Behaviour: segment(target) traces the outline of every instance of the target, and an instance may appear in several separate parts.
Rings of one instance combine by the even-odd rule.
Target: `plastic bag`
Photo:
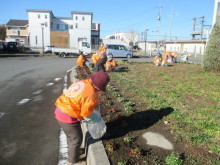
[[[104,136],[104,135],[106,132],[106,128],[107,128],[105,123],[102,117],[101,116],[100,112],[95,110],[93,113],[95,113],[100,116],[101,119],[97,122],[88,122],[90,121],[86,122],[86,124],[87,128],[90,134],[93,138],[94,139],[99,139]]]

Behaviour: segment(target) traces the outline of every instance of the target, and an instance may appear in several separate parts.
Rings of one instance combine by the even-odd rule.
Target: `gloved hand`
[[[100,112],[100,105],[99,104],[94,108],[95,110],[96,111]]]
[[[101,116],[93,112],[90,116],[86,117],[84,117],[85,121],[93,123],[99,122],[101,120]]]

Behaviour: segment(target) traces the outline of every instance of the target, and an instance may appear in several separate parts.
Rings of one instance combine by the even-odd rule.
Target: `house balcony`
[[[7,37],[8,36],[28,36],[28,29],[22,30],[15,30],[11,29],[13,30],[6,30]]]

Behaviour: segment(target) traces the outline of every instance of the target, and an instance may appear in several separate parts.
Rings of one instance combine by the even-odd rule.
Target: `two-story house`
[[[17,20],[11,19],[11,21],[10,19],[6,25],[6,42],[12,41],[16,41],[24,45],[28,45],[29,36],[28,29],[28,20]]]
[[[50,10],[39,10],[27,9],[28,15],[29,25],[30,45],[31,47],[40,48],[43,46],[53,45],[57,47],[68,48],[77,48],[80,41],[85,41],[91,44],[91,41],[98,42],[96,41],[99,40],[100,29],[95,30],[99,32],[98,33],[94,35],[92,35],[92,25],[93,13],[91,12],[79,12],[75,11],[71,12],[71,17],[55,17],[52,11]],[[97,28],[100,27],[99,25]]]

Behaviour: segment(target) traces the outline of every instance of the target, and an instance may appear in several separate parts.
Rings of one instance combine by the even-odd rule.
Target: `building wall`
[[[51,40],[50,38],[51,42],[51,45],[54,45],[55,47],[64,48],[69,48],[69,36],[68,32],[64,32],[58,31],[59,32],[55,31],[51,31],[51,36],[50,34]]]
[[[57,47],[64,48],[69,48],[70,42],[70,36],[69,31],[71,27],[72,23],[73,25],[73,20],[69,19],[64,19],[54,18],[52,19],[51,34],[50,38],[51,40],[51,45],[53,45]]]
[[[138,34],[134,32],[126,32],[128,33],[122,32],[118,32],[120,33],[114,33],[106,36],[105,39],[119,39],[125,42],[127,46],[128,44],[129,46],[130,42],[132,42],[134,46],[135,44],[138,40]]]
[[[92,15],[86,14],[74,14],[74,12],[72,16],[73,18],[73,29],[71,29],[69,30],[70,38],[70,47],[73,48],[78,48],[79,44],[79,41],[85,41],[90,43],[91,45],[91,31],[92,19]]]
[[[45,48],[45,46],[50,45],[50,37],[51,19],[51,14],[48,12],[28,12],[29,27],[30,45],[32,47],[42,48],[44,46]],[[41,24],[44,24],[43,29],[41,25]],[[43,46],[43,43],[44,41],[44,45]],[[43,30],[43,34],[42,32]]]
[[[172,44],[166,44],[166,51],[176,52],[179,53],[185,53],[187,52],[193,54],[203,54],[205,50],[206,44],[204,43],[176,43],[176,44],[174,43]]]
[[[67,47],[71,48],[78,49],[79,40],[80,41],[86,41],[90,43],[91,45],[91,33],[92,17],[92,13],[80,12],[72,12],[72,17],[54,17],[51,11],[45,10],[36,11],[34,10],[28,10],[29,27],[29,31],[28,32],[30,36],[30,46],[33,47],[40,48],[53,44],[57,47]],[[41,25],[42,23],[46,25],[42,29]],[[63,45],[60,43],[64,42]],[[43,30],[43,35],[42,33]],[[43,44],[44,41],[44,46]]]
[[[26,28],[23,30],[20,29],[16,30],[9,28],[11,30],[8,30],[8,27],[6,31],[7,36],[28,36],[28,28]]]

